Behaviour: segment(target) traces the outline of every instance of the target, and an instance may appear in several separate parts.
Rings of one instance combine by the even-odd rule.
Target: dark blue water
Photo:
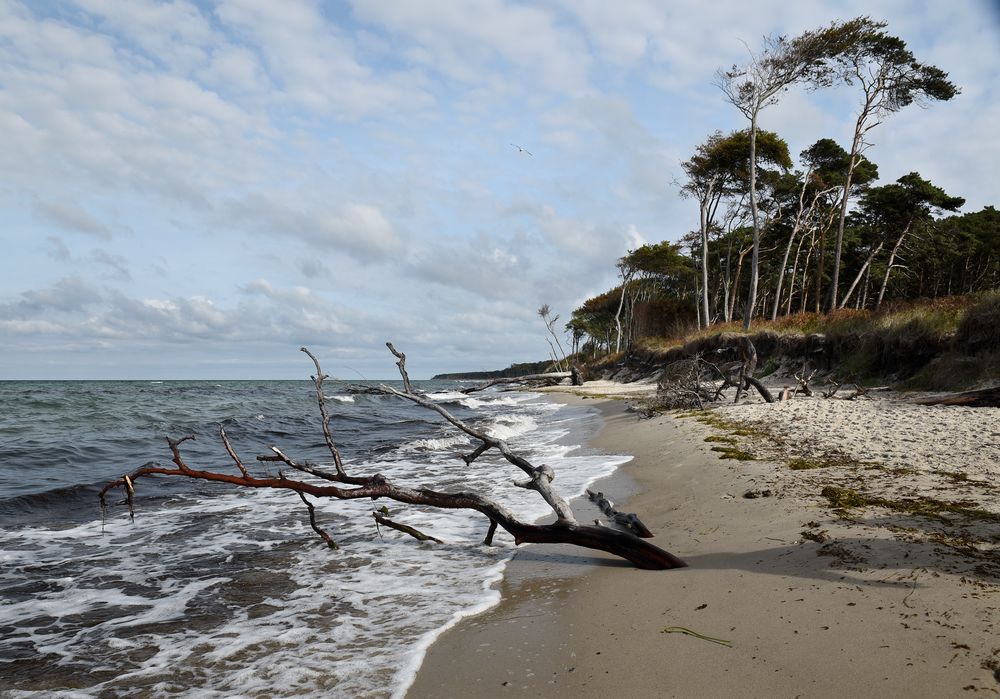
[[[192,467],[225,469],[229,459],[218,435],[221,425],[246,462],[268,452],[271,444],[302,460],[330,459],[321,428],[314,386],[311,381],[100,381],[62,382],[0,382],[0,525],[30,521],[63,521],[92,516],[100,486],[153,460],[169,466],[171,456],[165,437],[195,436],[182,447],[185,458]],[[423,409],[395,398],[347,393],[348,384],[328,381],[324,385],[331,414],[331,428],[345,459],[366,459],[428,434],[440,421]],[[446,391],[454,382],[415,382],[425,391]],[[475,421],[477,416],[456,401],[449,406],[461,417]],[[167,488],[198,487],[192,484],[171,483]]]

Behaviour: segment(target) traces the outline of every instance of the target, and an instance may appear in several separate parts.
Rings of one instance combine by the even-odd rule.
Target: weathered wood
[[[814,370],[806,376],[806,368],[804,365],[801,374],[795,375],[795,379],[799,383],[800,389],[805,396],[810,397],[814,395],[813,391],[809,385],[809,383],[818,370]]]
[[[744,388],[748,388],[751,386],[756,389],[763,399],[768,403],[774,403],[775,399],[768,389],[757,379],[751,376],[745,376],[745,384]]]
[[[975,407],[1000,407],[1000,386],[991,388],[962,392],[919,399],[913,402],[922,405],[945,405]]]
[[[298,471],[322,479],[321,483],[291,478],[280,472],[278,476],[256,475],[246,468],[221,431],[227,451],[239,470],[238,474],[191,468],[183,459],[180,448],[183,442],[194,438],[167,439],[175,468],[150,463],[105,485],[98,494],[103,508],[107,506],[106,494],[114,488],[123,488],[131,509],[135,480],[152,475],[177,476],[250,488],[266,488],[296,492],[309,509],[311,525],[332,548],[333,540],[317,524],[313,506],[304,495],[345,500],[386,498],[406,504],[479,511],[492,522],[485,542],[490,542],[497,526],[513,535],[515,543],[565,543],[608,552],[645,569],[666,569],[686,566],[681,559],[630,533],[612,529],[579,525],[568,502],[552,488],[555,472],[545,464],[535,466],[511,450],[504,441],[470,426],[424,396],[382,385],[378,389],[381,394],[401,397],[436,412],[452,425],[481,442],[482,446],[464,459],[469,463],[489,449],[495,449],[511,464],[526,474],[529,479],[515,484],[539,493],[556,515],[555,523],[540,525],[522,522],[506,506],[480,493],[463,491],[446,492],[400,485],[379,473],[363,476],[348,475],[330,434],[321,387],[324,375],[312,354],[317,370],[315,380],[326,440],[336,465],[336,472],[330,472],[307,462],[298,462],[274,445],[270,447],[273,455],[258,457],[258,461],[278,461]],[[410,527],[394,522],[375,512],[373,516],[377,522],[419,538],[427,536]],[[391,350],[400,359],[399,367],[407,386],[403,355]]]
[[[515,383],[528,383],[532,382],[555,383],[567,378],[572,378],[573,372],[568,371],[564,372],[554,372],[513,377],[506,377],[494,379],[479,385],[463,389],[461,392],[467,394],[480,391],[495,385]]]
[[[404,353],[397,351],[391,342],[385,342],[386,345],[389,350],[398,360],[397,365],[402,379],[404,392],[413,393],[413,389],[405,367],[406,358]]]
[[[386,526],[406,534],[420,541],[432,541],[440,544],[445,543],[437,538],[426,534],[410,526],[390,520],[383,512],[373,510],[372,514],[374,519],[377,524]]]
[[[641,521],[637,515],[633,513],[623,513],[614,508],[614,503],[601,492],[594,493],[593,491],[587,490],[588,498],[595,503],[604,514],[617,524],[625,527],[638,536],[644,538],[652,538],[654,535]]]
[[[747,379],[751,378],[756,369],[757,361],[757,352],[751,340],[746,335],[738,337],[736,342],[737,350],[741,360],[740,377],[735,398],[733,403],[738,403],[745,388]],[[773,403],[773,399],[769,401]]]

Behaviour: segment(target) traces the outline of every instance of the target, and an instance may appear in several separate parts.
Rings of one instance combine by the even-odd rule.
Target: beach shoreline
[[[655,543],[688,561],[690,568],[671,571],[640,571],[609,555],[571,547],[533,546],[523,548],[507,567],[500,587],[502,602],[478,616],[467,618],[439,637],[428,652],[407,697],[596,696],[608,695],[682,697],[743,696],[996,696],[1000,688],[989,662],[1000,655],[994,624],[1000,619],[1000,586],[991,571],[959,568],[932,543],[904,542],[865,520],[871,516],[843,519],[817,499],[780,487],[786,474],[776,462],[723,460],[705,439],[719,432],[695,421],[663,414],[644,421],[625,409],[624,401],[561,394],[558,399],[600,408],[606,422],[589,444],[606,452],[632,454],[634,459],[595,487],[637,513],[656,535]],[[681,627],[731,643],[730,647],[682,633],[661,633],[667,627]],[[773,497],[745,498],[744,492],[778,490]]]

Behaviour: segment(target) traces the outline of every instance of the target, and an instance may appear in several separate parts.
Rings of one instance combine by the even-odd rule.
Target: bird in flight
[[[534,156],[531,152],[524,148],[516,144],[512,143],[509,144],[513,147],[516,148],[519,153],[525,153],[529,156]]]

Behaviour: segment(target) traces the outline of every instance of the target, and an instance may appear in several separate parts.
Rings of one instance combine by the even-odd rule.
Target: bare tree
[[[805,203],[807,191],[812,183],[813,170],[810,166],[803,178],[798,200],[798,208],[786,246],[782,262],[778,270],[778,274],[773,305],[770,318],[774,321],[777,317],[781,302],[784,278],[788,264],[788,260],[795,240],[802,234],[814,225],[813,220],[819,203],[824,196],[834,191],[837,188],[829,188],[821,190],[814,189],[808,208]]]
[[[629,283],[635,271],[632,267],[621,259],[616,265],[622,279],[622,291],[617,311],[615,317],[615,321],[617,333],[616,340],[616,353],[621,350],[622,329],[621,320],[621,315],[624,304]]]
[[[546,338],[552,352],[554,362],[559,370],[568,370],[568,361],[560,340],[554,329],[556,324],[559,319],[559,315],[551,316],[551,310],[548,304],[543,304],[536,312],[542,319],[550,335],[556,343],[554,347],[552,342]],[[555,353],[558,346],[559,354]]]
[[[512,450],[505,441],[468,425],[428,398],[413,391],[405,367],[405,356],[387,343],[396,358],[404,387],[403,391],[383,384],[377,388],[380,393],[410,401],[436,413],[447,422],[479,443],[475,450],[462,458],[468,464],[494,449],[508,462],[527,476],[526,480],[514,482],[516,486],[537,492],[555,514],[555,521],[548,524],[535,524],[522,521],[506,506],[485,494],[469,490],[446,492],[426,487],[411,487],[394,482],[382,474],[350,475],[332,436],[323,391],[324,374],[316,357],[307,348],[301,348],[313,361],[317,373],[313,376],[325,442],[331,456],[333,469],[292,458],[275,445],[270,447],[272,454],[257,457],[258,461],[279,462],[300,475],[293,477],[280,470],[278,476],[253,474],[234,449],[224,430],[220,428],[220,439],[239,473],[196,469],[185,463],[180,447],[193,436],[167,440],[174,466],[146,465],[107,484],[100,492],[102,507],[107,507],[106,494],[115,489],[122,489],[131,516],[136,482],[142,478],[155,475],[176,476],[249,488],[262,488],[294,492],[307,505],[311,525],[330,548],[337,548],[333,538],[318,525],[314,506],[307,497],[346,500],[387,498],[405,504],[479,511],[489,522],[484,542],[489,545],[498,526],[513,535],[516,546],[523,543],[564,543],[606,551],[647,569],[668,569],[686,566],[682,560],[629,532],[601,526],[587,526],[579,524],[569,503],[553,488],[554,472],[547,464],[536,466]],[[383,512],[375,511],[375,520],[425,541],[433,538],[406,525],[386,519]]]
[[[853,21],[852,33],[836,57],[841,69],[841,78],[848,84],[858,83],[862,91],[863,100],[855,125],[848,171],[841,200],[831,282],[826,309],[832,311],[837,308],[839,291],[838,287],[845,225],[852,178],[862,154],[871,144],[866,135],[891,114],[914,102],[925,103],[931,100],[950,100],[959,93],[959,88],[947,79],[947,73],[934,66],[919,63],[907,48],[905,42],[882,31],[887,24],[864,17]]]
[[[749,201],[753,226],[753,248],[750,283],[743,329],[749,329],[756,300],[759,272],[759,247],[762,230],[758,207],[757,184],[757,158],[756,151],[759,115],[763,109],[777,103],[780,94],[796,83],[805,83],[814,88],[832,83],[832,68],[828,60],[840,50],[846,25],[833,24],[827,28],[806,32],[792,39],[781,36],[766,37],[761,52],[755,53],[747,47],[749,58],[746,64],[717,72],[715,83],[728,99],[750,122]]]

